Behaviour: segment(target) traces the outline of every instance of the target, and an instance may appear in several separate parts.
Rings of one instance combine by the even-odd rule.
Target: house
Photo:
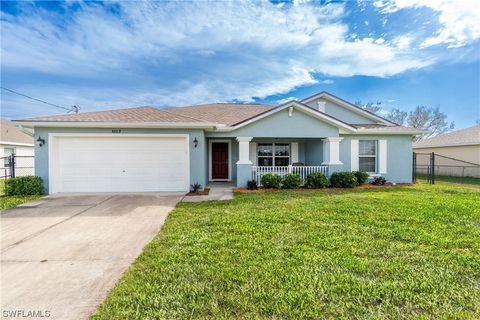
[[[220,103],[164,109],[146,107],[41,117],[18,120],[21,124],[34,128],[36,143],[36,174],[45,181],[49,193],[68,192],[117,192],[188,191],[190,184],[199,183],[203,186],[212,181],[231,181],[240,187],[244,187],[249,179],[256,178],[267,172],[282,174],[295,171],[304,177],[309,173],[320,171],[329,175],[337,171],[364,170],[372,175],[383,175],[390,182],[412,182],[412,137],[421,132],[414,129],[397,125],[326,92],[322,92],[300,101],[292,100],[275,107],[257,104],[238,104]]]
[[[17,125],[5,119],[1,118],[0,121],[1,128],[0,133],[0,177],[6,177],[11,175],[11,160],[10,156],[14,154],[19,157],[16,160],[17,176],[32,175],[34,174],[33,162],[34,150],[33,132],[23,128],[18,127]]]
[[[463,176],[480,177],[480,125],[476,125],[468,128],[438,135],[431,138],[421,140],[414,143],[413,146],[414,152],[420,154],[435,153],[435,171],[437,175],[456,176]],[[417,162],[418,166],[428,166],[429,158],[425,156],[417,156]]]

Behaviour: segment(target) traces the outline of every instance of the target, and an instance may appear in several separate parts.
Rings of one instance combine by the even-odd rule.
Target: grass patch
[[[461,177],[441,176],[436,176],[435,179],[436,184],[447,185],[468,185],[473,186],[480,187],[480,178],[470,177]],[[427,176],[425,175],[419,175],[417,179],[417,181],[424,183],[427,183]]]
[[[42,196],[35,195],[31,196],[5,196],[4,190],[5,184],[5,179],[0,179],[0,211],[31,201],[37,199]]]
[[[454,185],[420,185],[415,186],[326,192],[313,191],[239,194],[232,201],[197,203],[180,203],[169,216],[159,235],[151,242],[113,290],[93,318],[98,319],[251,318],[264,319],[339,318],[362,319],[429,319],[450,318],[471,319],[480,317],[480,226],[479,189]]]

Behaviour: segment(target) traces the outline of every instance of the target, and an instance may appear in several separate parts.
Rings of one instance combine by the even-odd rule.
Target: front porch
[[[263,175],[268,174],[274,174],[283,177],[288,174],[296,174],[300,175],[301,179],[301,186],[304,186],[306,182],[307,176],[313,173],[320,172],[327,176],[328,176],[328,166],[324,165],[317,166],[289,165],[287,166],[252,166],[252,179],[256,181],[258,186],[262,186],[261,181]]]
[[[332,173],[343,169],[343,164],[340,160],[340,141],[344,138],[338,137],[302,137],[296,138],[246,137],[226,138],[221,137],[208,139],[209,159],[208,181],[233,181],[237,187],[246,187],[248,180],[254,179],[260,186],[262,176],[268,173],[276,174],[282,177],[290,173],[299,174],[301,178],[301,185],[305,184],[307,176],[312,173],[321,172],[328,176]]]

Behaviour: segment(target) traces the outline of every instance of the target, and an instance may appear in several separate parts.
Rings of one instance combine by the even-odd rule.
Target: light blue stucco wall
[[[207,178],[208,172],[206,171],[208,163],[207,152],[208,147],[203,130],[173,129],[147,129],[125,128],[120,128],[121,132],[119,136],[123,134],[189,134],[190,174],[190,183],[192,184],[197,182],[205,186],[207,182]],[[48,166],[48,150],[49,148],[48,133],[85,133],[112,134],[112,128],[37,128],[35,130],[35,141],[40,135],[45,141],[45,145],[39,147],[37,143],[35,146],[35,174],[43,179],[46,190],[48,192],[49,175]],[[197,148],[194,148],[193,141],[196,137],[199,142]]]
[[[293,111],[292,117],[289,117],[289,113],[287,108],[236,130],[229,132],[207,132],[205,137],[268,137],[275,138],[279,137],[288,138],[301,138],[338,137],[340,131],[335,127],[311,116],[297,109]]]
[[[305,143],[305,164],[308,165],[321,165],[323,161],[323,143],[321,139],[307,139]]]
[[[325,113],[342,121],[352,124],[374,124],[375,122],[370,119],[363,116],[359,114],[349,110],[336,104],[324,99],[317,99],[306,104],[314,109],[318,109],[317,101],[321,100],[326,102],[325,107]]]
[[[343,139],[340,143],[340,160],[343,164],[342,170],[346,171],[350,171],[351,165],[351,139],[366,140],[387,140],[387,171],[386,178],[388,182],[403,183],[408,183],[412,182],[412,137],[407,135],[390,135],[386,136],[360,135],[342,135]]]

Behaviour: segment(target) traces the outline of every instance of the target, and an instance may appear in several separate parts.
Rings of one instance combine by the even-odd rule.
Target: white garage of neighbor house
[[[322,92],[302,100],[292,100],[274,107],[260,104],[240,104],[218,103],[194,106],[163,109],[144,107],[32,118],[17,121],[35,130],[35,140],[40,142],[35,145],[36,174],[42,178],[49,193],[75,192],[117,192],[188,191],[191,184],[198,183],[203,186],[213,181],[229,181],[243,188],[250,179],[261,181],[261,176],[267,172],[282,175],[292,172],[300,174],[302,181],[312,172],[323,172],[328,176],[337,171],[367,171],[371,177],[382,175],[390,182],[412,182],[412,138],[421,132],[416,129],[397,125],[326,92]]]
[[[34,143],[33,132],[21,127],[14,123],[2,118],[0,123],[1,127],[0,136],[0,177],[10,176],[11,172],[11,165],[9,157],[13,154],[17,156],[16,161],[16,176],[34,175]]]

